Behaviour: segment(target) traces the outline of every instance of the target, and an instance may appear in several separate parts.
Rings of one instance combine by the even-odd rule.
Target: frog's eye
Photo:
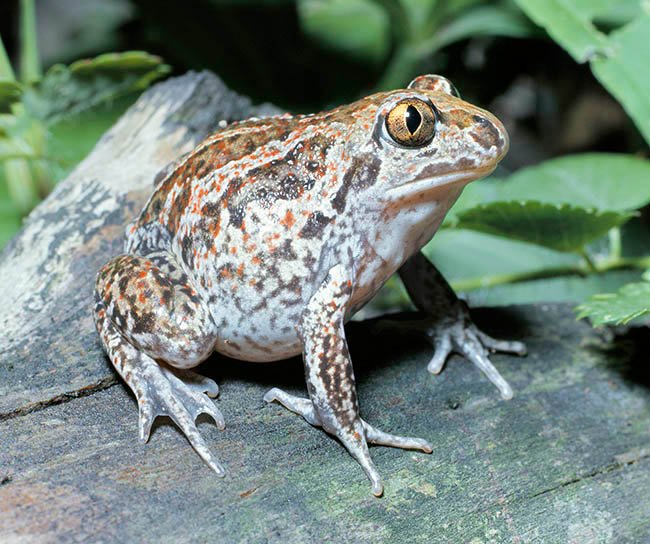
[[[431,141],[435,132],[435,115],[431,106],[422,100],[415,98],[407,98],[397,103],[388,114],[385,122],[387,131],[391,138],[397,143],[406,146],[412,147],[425,145]]]

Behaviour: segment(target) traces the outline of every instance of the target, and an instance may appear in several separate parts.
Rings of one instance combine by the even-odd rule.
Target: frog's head
[[[372,135],[373,145],[380,150],[382,161],[380,180],[385,183],[383,191],[392,202],[405,204],[437,199],[448,192],[455,194],[454,200],[466,184],[491,173],[508,150],[509,142],[507,132],[499,120],[488,112],[461,100],[454,86],[444,77],[433,75],[424,75],[413,80],[406,90],[395,91],[386,94],[377,109]]]
[[[366,218],[377,217],[373,246],[386,260],[398,265],[431,238],[466,184],[491,173],[506,153],[509,145],[507,134],[501,122],[488,112],[461,100],[453,85],[445,78],[433,75],[417,77],[406,89],[376,94],[351,105],[349,116],[355,120],[348,137],[346,149],[347,163],[342,187],[331,203],[340,214],[345,209],[345,197],[352,195],[360,209],[366,209]],[[394,238],[401,239],[401,244],[394,244]]]

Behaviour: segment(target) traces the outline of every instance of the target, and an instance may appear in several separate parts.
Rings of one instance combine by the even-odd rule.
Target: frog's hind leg
[[[160,252],[141,257],[132,255],[122,255],[110,260],[98,274],[95,287],[95,321],[103,346],[115,368],[135,394],[139,408],[139,438],[147,442],[153,421],[159,414],[171,417],[182,430],[196,451],[218,476],[225,476],[225,470],[211,453],[198,431],[194,420],[202,413],[210,415],[221,430],[225,427],[223,416],[207,396],[216,397],[218,393],[218,384],[187,369],[197,365],[211,353],[216,339],[216,327],[205,305],[193,290],[187,277],[166,253]]]

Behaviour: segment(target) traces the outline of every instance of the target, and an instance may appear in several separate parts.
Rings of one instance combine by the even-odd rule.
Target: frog
[[[139,411],[138,430],[140,441],[147,442],[153,421],[159,414],[171,417],[196,451],[219,478],[227,473],[199,433],[194,420],[202,413],[211,417],[219,429],[225,429],[225,419],[213,400],[219,393],[218,383],[191,370],[216,352],[236,360],[266,363],[302,355],[307,389],[307,398],[273,387],[263,398],[268,403],[276,402],[338,439],[364,470],[375,496],[382,496],[384,483],[369,454],[369,444],[432,452],[432,445],[423,438],[390,434],[362,419],[344,326],[396,272],[422,317],[419,329],[435,348],[427,370],[437,375],[452,352],[458,352],[477,366],[508,400],[514,392],[488,358],[494,350],[525,355],[524,343],[495,339],[478,329],[471,319],[468,308],[422,251],[467,183],[489,175],[508,151],[509,137],[503,125],[494,115],[461,99],[454,85],[443,76],[429,74],[416,77],[406,88],[380,92],[322,113],[253,118],[221,127],[155,179],[152,194],[140,214],[127,227],[123,253],[109,260],[97,274],[94,291],[94,318],[100,341],[114,368],[135,395]]]

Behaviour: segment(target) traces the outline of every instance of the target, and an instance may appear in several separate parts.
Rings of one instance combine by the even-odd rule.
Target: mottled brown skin
[[[225,471],[201,439],[193,421],[199,413],[209,413],[222,428],[224,418],[204,394],[217,395],[215,383],[188,371],[215,350],[235,358],[264,362],[303,353],[309,399],[298,398],[273,388],[264,399],[276,400],[337,437],[364,468],[377,496],[384,488],[369,455],[367,442],[430,451],[432,447],[422,439],[389,435],[360,419],[352,366],[342,325],[398,270],[415,304],[429,316],[422,330],[436,341],[436,351],[428,369],[438,372],[451,349],[462,352],[483,370],[507,398],[513,393],[486,357],[491,347],[522,353],[521,344],[498,342],[479,332],[469,320],[466,308],[419,250],[431,238],[466,183],[490,173],[508,149],[507,133],[492,115],[459,99],[451,83],[438,76],[421,76],[406,89],[377,94],[331,111],[307,116],[283,116],[235,124],[212,135],[158,179],[150,201],[128,230],[124,254],[113,259],[98,274],[95,292],[95,321],[103,344],[116,369],[134,391],[140,405],[140,437],[146,440],[152,421],[159,413],[172,416],[200,455],[220,477]]]

